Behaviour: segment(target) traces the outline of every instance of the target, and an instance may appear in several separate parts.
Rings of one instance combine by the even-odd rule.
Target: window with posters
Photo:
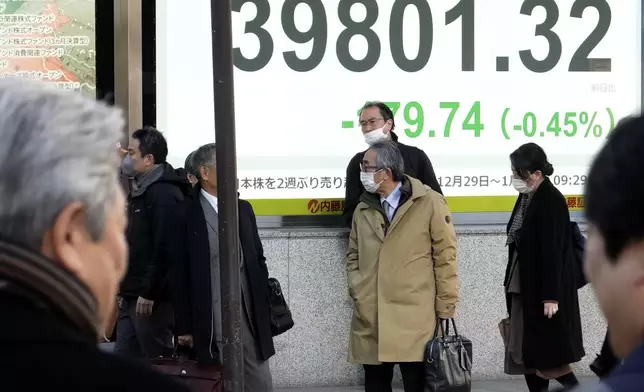
[[[542,146],[556,169],[551,181],[567,196],[571,210],[583,210],[582,194],[587,169],[592,158],[618,120],[640,109],[642,64],[641,49],[641,1],[605,0],[389,0],[232,0],[235,71],[235,101],[239,189],[241,196],[252,202],[259,216],[340,215],[343,203],[346,167],[353,154],[366,149],[358,123],[358,111],[366,101],[381,100],[393,109],[399,141],[422,148],[430,158],[453,213],[489,218],[510,212],[517,196],[510,184],[509,154],[522,143],[534,142]],[[157,75],[157,124],[169,140],[171,164],[182,166],[184,158],[199,145],[214,141],[212,60],[209,0],[193,0],[189,2],[160,2],[156,9]]]
[[[15,76],[43,81],[55,84],[59,88],[77,91],[92,97],[96,96],[96,46],[95,23],[95,0],[62,1],[48,0],[0,0],[0,77],[10,77]]]

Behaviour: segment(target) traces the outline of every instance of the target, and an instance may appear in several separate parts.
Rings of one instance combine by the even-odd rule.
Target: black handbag
[[[463,336],[458,334],[454,319],[445,320],[437,319],[433,338],[426,344],[424,356],[425,378],[426,389],[431,392],[471,392],[472,342]],[[449,335],[449,327],[450,321],[454,328],[454,335]],[[443,336],[438,336],[439,326]],[[446,327],[442,324],[446,322]]]
[[[291,312],[285,299],[279,281],[273,277],[268,279],[270,294],[270,318],[272,335],[277,336],[282,334],[291,329],[294,325],[294,323]]]

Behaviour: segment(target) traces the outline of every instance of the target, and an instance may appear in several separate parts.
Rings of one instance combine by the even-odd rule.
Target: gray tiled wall
[[[345,273],[346,233],[339,231],[299,232],[263,231],[261,235],[271,275],[279,279],[291,308],[296,324],[292,330],[276,339],[277,355],[270,361],[276,388],[294,387],[354,385],[362,382],[362,369],[347,363],[348,332],[351,313],[351,304],[347,293]],[[458,309],[457,324],[459,331],[473,341],[474,357],[473,377],[480,380],[506,378],[503,372],[503,350],[497,323],[506,316],[502,283],[506,262],[506,252],[502,228],[481,230],[457,229],[459,236],[459,259],[462,283],[461,302]],[[587,356],[575,369],[580,375],[589,375],[588,364],[599,350],[604,337],[605,325],[589,287],[579,291]]]

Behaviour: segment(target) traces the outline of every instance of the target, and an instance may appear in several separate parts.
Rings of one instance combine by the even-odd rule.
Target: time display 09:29
[[[405,72],[416,72],[421,70],[430,62],[434,40],[434,17],[429,0],[393,0],[389,21],[388,36],[392,59],[398,68]],[[377,0],[340,0],[337,7],[337,17],[344,28],[338,36],[335,45],[337,60],[347,70],[353,72],[366,72],[375,67],[382,55],[381,37],[372,29],[381,16]],[[284,33],[293,43],[300,44],[312,43],[310,55],[303,57],[298,56],[295,50],[282,52],[286,65],[295,72],[307,72],[316,68],[323,60],[329,43],[327,11],[322,0],[285,0],[281,9],[281,26]],[[523,0],[520,10],[520,15],[531,15],[539,6],[546,11],[546,19],[535,27],[535,35],[547,40],[548,52],[544,59],[537,59],[530,48],[518,51],[520,61],[527,70],[537,73],[548,72],[558,65],[562,57],[564,44],[554,29],[560,18],[560,11],[556,0]],[[571,72],[611,72],[611,59],[593,59],[588,56],[605,36],[610,28],[612,16],[610,6],[606,0],[575,0],[569,16],[573,18],[582,18],[586,9],[593,8],[600,14],[597,24],[586,38],[574,51],[567,68]],[[272,12],[270,0],[232,0],[232,11],[239,12],[246,3],[254,4],[257,10],[255,17],[245,22],[244,33],[253,35],[259,40],[259,51],[254,58],[245,57],[240,47],[234,48],[234,63],[238,69],[248,72],[255,72],[264,68],[271,60],[274,54],[274,38],[265,26]],[[475,71],[476,23],[474,0],[461,0],[451,9],[445,12],[444,21],[447,26],[460,20],[461,28],[460,56],[462,72]],[[419,15],[419,43],[415,57],[406,55],[403,46],[403,25],[404,13],[411,5]],[[299,30],[295,22],[295,11],[298,5],[307,5],[312,15],[312,23],[308,30]],[[365,58],[357,58],[351,54],[349,47],[350,39],[361,35],[367,42],[367,52]],[[364,20],[354,20],[351,15],[351,7],[360,3],[367,10]],[[508,57],[497,57],[497,71],[506,72],[510,69],[506,66],[498,66],[499,62],[508,64]],[[494,2],[485,2],[486,6],[494,6]],[[592,64],[602,63],[601,68]]]

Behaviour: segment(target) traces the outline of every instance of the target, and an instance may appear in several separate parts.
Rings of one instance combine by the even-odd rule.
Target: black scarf
[[[98,314],[98,306],[95,298],[86,286],[78,278],[54,261],[20,244],[0,237],[0,292],[9,292],[15,295],[23,296],[45,305],[46,307],[63,315],[84,335],[89,339],[96,341],[102,328]]]

